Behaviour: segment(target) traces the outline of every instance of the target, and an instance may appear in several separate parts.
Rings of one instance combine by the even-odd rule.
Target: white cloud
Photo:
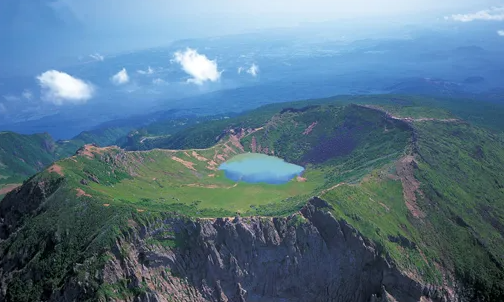
[[[118,72],[118,73],[111,77],[111,81],[116,85],[120,85],[125,84],[129,82],[129,76],[126,69],[124,67],[123,69]]]
[[[499,36],[504,36],[504,30],[498,30],[497,33]]]
[[[31,100],[33,96],[32,92],[29,90],[24,90],[21,96],[25,99],[27,100]]]
[[[153,83],[153,84],[157,85],[161,85],[165,83],[166,83],[163,79],[159,78],[157,78],[152,81]]]
[[[215,60],[210,60],[204,55],[200,54],[194,49],[187,48],[184,52],[181,51],[177,51],[174,56],[174,61],[180,64],[183,70],[193,78],[188,80],[189,83],[194,83],[200,85],[207,81],[215,82],[219,80],[221,75],[221,71],[219,73],[217,64]]]
[[[0,103],[0,114],[4,114],[3,113],[7,112],[6,106],[2,103]]]
[[[92,85],[70,75],[66,73],[54,70],[50,70],[43,73],[37,77],[42,90],[42,98],[57,105],[61,105],[65,103],[72,103],[77,104],[84,103],[93,97],[94,89]]]
[[[149,66],[147,70],[137,70],[137,73],[144,75],[150,75],[154,73],[154,70]]]
[[[259,72],[259,68],[256,64],[252,64],[251,66],[246,72],[254,77],[256,77],[257,76]]]
[[[104,61],[105,57],[102,55],[98,53],[93,54],[89,55],[92,58],[97,61]]]
[[[450,19],[456,21],[465,22],[469,22],[477,20],[492,21],[504,21],[504,7],[494,7],[489,9],[467,14],[455,14],[444,18],[448,20]]]
[[[241,74],[244,69],[244,68],[240,66],[237,71],[238,74]]]

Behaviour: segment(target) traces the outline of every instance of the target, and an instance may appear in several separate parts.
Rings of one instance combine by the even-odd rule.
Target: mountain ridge
[[[288,289],[294,281],[286,277],[285,287],[259,285],[247,279],[257,273],[268,276],[280,273],[282,261],[265,262],[266,271],[249,268],[246,263],[258,263],[239,251],[262,251],[263,244],[276,251],[295,246],[295,254],[282,254],[299,260],[314,257],[306,246],[306,238],[317,241],[323,249],[330,248],[335,228],[316,227],[318,218],[309,223],[301,212],[313,202],[324,204],[316,212],[333,223],[348,224],[375,252],[374,257],[397,268],[399,274],[375,286],[365,296],[352,296],[358,300],[389,301],[387,297],[416,301],[428,297],[434,301],[449,300],[499,299],[504,292],[501,247],[503,246],[501,173],[498,169],[504,162],[502,135],[453,118],[446,112],[419,108],[343,106],[336,103],[297,110],[277,110],[261,128],[254,123],[248,132],[233,121],[213,122],[220,131],[209,131],[208,141],[220,141],[209,149],[125,151],[117,147],[98,148],[89,144],[72,157],[60,161],[12,192],[0,203],[1,293],[8,302],[32,299],[63,301],[68,298],[131,301],[168,300],[167,292],[176,301],[240,301],[281,298],[297,301]],[[306,165],[305,182],[289,182],[283,186],[250,185],[228,181],[216,170],[216,166],[236,154],[248,151],[272,153],[289,161]],[[273,232],[270,237],[254,232],[268,227],[260,221],[271,219],[291,224],[286,230],[301,237],[286,237],[271,246],[261,237],[278,238]],[[325,301],[343,289],[340,278],[335,284],[317,283],[313,292],[320,292],[319,296],[297,296],[316,301]],[[200,260],[191,261],[191,254],[212,261],[203,276],[190,271]],[[323,143],[329,136],[339,145],[324,157],[312,157],[310,152],[326,152]],[[233,242],[239,229],[252,231],[251,240],[239,243]],[[401,278],[408,284],[417,284],[415,297],[406,297]],[[31,274],[54,276],[22,287]],[[176,233],[167,219],[189,226]],[[335,265],[335,271],[326,271],[335,277],[338,266],[353,275],[361,271]],[[143,280],[139,274],[146,265],[153,274]],[[342,240],[342,248],[357,252],[358,248]],[[10,252],[21,246],[25,247],[21,258]],[[50,258],[60,259],[62,265],[57,267],[49,265]],[[255,219],[260,223],[239,224],[242,220]],[[240,120],[253,119],[260,110]],[[293,263],[294,271],[305,269]],[[113,279],[102,279],[105,272]],[[210,130],[206,123],[201,130]],[[228,220],[219,217],[236,217]]]

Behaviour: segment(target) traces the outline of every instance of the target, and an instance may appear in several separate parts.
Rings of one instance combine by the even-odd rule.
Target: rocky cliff
[[[111,296],[120,301],[213,301],[259,302],[396,301],[455,301],[456,297],[441,289],[424,285],[404,275],[380,255],[380,250],[344,221],[337,220],[328,210],[328,206],[322,199],[314,198],[299,213],[286,218],[248,218],[202,219],[194,221],[171,218],[142,226],[131,220],[129,231],[122,234],[110,251],[104,269],[93,276],[105,285],[101,299]],[[78,286],[69,286],[59,294],[52,297],[54,301],[78,300],[82,293]]]

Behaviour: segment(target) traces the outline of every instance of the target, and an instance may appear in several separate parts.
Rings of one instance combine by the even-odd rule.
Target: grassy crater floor
[[[226,142],[205,150],[190,150],[184,151],[154,150],[146,152],[125,152],[116,148],[101,149],[88,146],[84,153],[61,161],[47,171],[51,173],[59,173],[77,187],[75,194],[80,198],[101,200],[106,207],[122,204],[134,206],[140,211],[151,210],[157,211],[176,210],[180,207],[186,213],[201,217],[212,216],[216,213],[232,215],[238,213],[245,213],[259,207],[296,197],[313,195],[324,179],[321,171],[310,167],[303,173],[303,177],[294,179],[286,184],[276,185],[261,183],[254,184],[242,182],[235,182],[226,178],[223,171],[218,170],[218,166],[227,159],[245,151]],[[106,164],[107,158],[122,158],[113,165]]]
[[[58,162],[49,172],[61,174],[74,186],[78,197],[102,200],[105,207],[123,204],[134,206],[140,211],[150,210],[163,211],[175,210],[188,215],[199,217],[214,217],[237,214],[271,216],[296,212],[310,197],[318,195],[341,182],[355,182],[371,171],[396,160],[405,154],[411,135],[411,129],[387,117],[383,112],[356,106],[339,107],[328,106],[309,108],[296,112],[285,111],[277,115],[267,124],[258,128],[229,129],[215,146],[205,149],[132,151],[128,152],[116,147],[100,148],[88,145],[81,149],[77,155]],[[302,177],[298,177],[285,184],[248,183],[231,181],[218,169],[219,165],[235,156],[248,152],[274,155],[305,168]],[[327,144],[327,137],[335,138]]]

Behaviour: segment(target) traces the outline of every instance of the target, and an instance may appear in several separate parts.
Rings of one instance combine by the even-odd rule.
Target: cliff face
[[[379,255],[376,247],[345,222],[336,220],[327,210],[327,204],[319,199],[313,199],[300,213],[287,218],[243,218],[189,221],[167,220],[159,224],[144,227],[134,226],[131,232],[118,240],[105,269],[99,274],[103,282],[110,285],[112,291],[121,284],[132,291],[130,296],[123,296],[118,300],[135,301],[179,301],[288,302],[371,301],[453,301],[457,298],[432,287],[425,286],[405,276]],[[152,238],[178,243],[175,248],[152,243]],[[56,300],[64,300],[72,296],[67,293]],[[142,292],[134,292],[133,288],[143,288]]]

